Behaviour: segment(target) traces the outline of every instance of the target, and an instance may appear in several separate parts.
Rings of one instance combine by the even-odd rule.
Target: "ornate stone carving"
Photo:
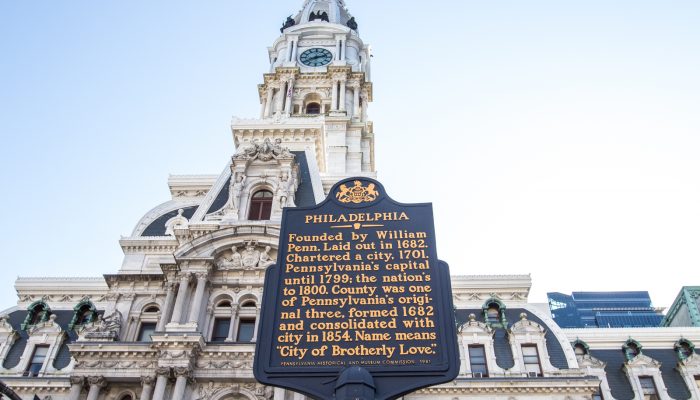
[[[281,139],[275,139],[274,144],[269,138],[265,138],[261,145],[257,140],[253,141],[251,146],[241,149],[234,157],[235,160],[244,160],[251,161],[256,160],[265,161],[269,161],[280,158],[293,158],[294,156],[289,150],[288,148],[281,146]]]
[[[169,376],[170,374],[170,368],[166,367],[157,367],[155,371],[156,373],[156,375],[163,376]]]
[[[79,333],[79,340],[86,340],[111,341],[118,340],[122,322],[122,315],[117,309],[114,312],[106,317],[98,316],[96,321],[91,324],[85,326]]]
[[[232,255],[228,257],[224,256],[220,257],[216,262],[216,265],[219,270],[233,270],[242,269],[242,259],[241,255],[238,251],[237,246],[231,247]]]
[[[88,384],[91,386],[97,386],[103,388],[107,386],[107,382],[103,376],[89,376],[87,379]]]
[[[155,378],[151,376],[142,376],[141,378],[141,382],[142,386],[150,386],[154,384],[155,380]]]
[[[81,376],[72,376],[69,378],[70,380],[71,385],[80,385],[82,386],[84,384],[85,378]]]

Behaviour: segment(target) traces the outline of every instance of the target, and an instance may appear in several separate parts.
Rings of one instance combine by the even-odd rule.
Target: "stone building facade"
[[[19,278],[16,283],[18,303],[0,316],[0,380],[26,400],[303,400],[305,396],[256,383],[252,368],[265,268],[276,260],[282,208],[317,204],[338,179],[353,176],[375,177],[374,131],[366,109],[373,98],[370,68],[371,48],[360,39],[358,26],[342,0],[306,0],[300,12],[285,21],[280,36],[269,49],[270,69],[258,87],[261,106],[260,119],[232,121],[235,151],[221,174],[208,176],[170,176],[171,199],[147,212],[129,236],[119,241],[125,256],[119,272],[98,278]],[[660,399],[699,399],[700,361],[691,342],[700,340],[700,329],[562,330],[552,321],[546,304],[529,304],[530,276],[453,276],[453,288],[461,367],[457,380],[411,394],[406,399],[593,399],[642,399],[650,376]]]

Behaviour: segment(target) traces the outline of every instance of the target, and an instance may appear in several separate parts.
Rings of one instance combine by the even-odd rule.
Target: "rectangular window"
[[[657,390],[654,382],[653,377],[638,377],[642,388],[642,392],[645,400],[659,400]]]
[[[217,318],[214,322],[214,326],[211,339],[211,342],[217,342],[215,343],[225,342],[228,337],[230,326],[231,318]]]
[[[695,380],[696,384],[700,390],[700,376],[695,376]]]
[[[30,363],[25,373],[25,376],[32,377],[36,377],[39,373],[42,368],[47,355],[48,354],[49,346],[36,346]]]
[[[487,366],[484,346],[469,346],[468,349],[472,375],[474,377],[488,377],[488,371]]]
[[[142,322],[140,327],[138,336],[137,341],[140,342],[148,342],[152,341],[151,336],[155,331],[157,323],[153,322]]]
[[[523,359],[525,367],[526,373],[530,376],[542,376],[542,371],[541,369],[538,351],[536,345],[523,345],[522,347]]]
[[[255,326],[255,320],[251,319],[240,319],[239,323],[237,335],[237,342],[252,342]]]

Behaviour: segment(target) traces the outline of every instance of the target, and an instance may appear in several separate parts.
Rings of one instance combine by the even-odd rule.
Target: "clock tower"
[[[370,72],[371,48],[360,39],[358,24],[341,0],[306,0],[301,10],[287,18],[280,30],[281,34],[268,49],[270,68],[258,88],[261,106],[259,119],[233,119],[232,128],[235,145],[240,149],[267,138],[295,152],[305,151],[308,161],[317,172],[325,194],[337,180],[350,176],[375,177],[373,126],[367,116],[368,103],[372,101],[372,88]]]

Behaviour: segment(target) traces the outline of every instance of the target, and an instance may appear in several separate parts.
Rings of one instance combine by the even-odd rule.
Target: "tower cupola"
[[[353,30],[357,31],[358,27],[354,17],[348,11],[343,0],[306,0],[302,8],[294,17],[290,16],[285,22],[281,29],[282,33],[287,29],[293,26],[311,23],[318,23],[322,22],[346,26]]]

